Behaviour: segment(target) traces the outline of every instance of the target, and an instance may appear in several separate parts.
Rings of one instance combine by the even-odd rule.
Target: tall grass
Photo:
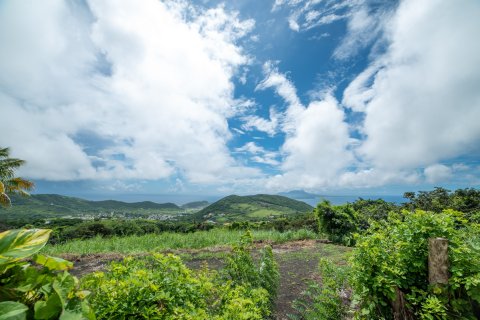
[[[198,231],[194,233],[179,233],[167,232],[159,234],[148,234],[140,236],[131,236],[104,238],[98,237],[85,240],[74,240],[63,244],[46,246],[43,250],[45,253],[55,255],[64,253],[77,254],[108,253],[106,252],[123,253],[138,253],[154,251],[159,251],[171,249],[184,249],[188,248],[195,249],[224,245],[230,245],[238,242],[244,231],[240,230],[229,230],[220,228],[216,228],[209,231]],[[280,243],[293,240],[312,239],[318,237],[315,233],[309,230],[301,229],[302,230],[288,231],[283,233],[272,230],[253,230],[254,240],[270,240],[276,243]]]

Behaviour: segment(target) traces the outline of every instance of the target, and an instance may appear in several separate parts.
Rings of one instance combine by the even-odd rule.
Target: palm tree
[[[32,189],[34,186],[33,182],[24,179],[19,177],[15,177],[15,170],[21,166],[26,162],[23,160],[8,157],[10,152],[9,148],[0,148],[0,206],[9,206],[11,203],[9,196],[6,194],[13,193],[24,195],[29,195],[27,191]]]

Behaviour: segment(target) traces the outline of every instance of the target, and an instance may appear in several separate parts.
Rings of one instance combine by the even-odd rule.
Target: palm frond
[[[9,156],[10,150],[8,147],[6,148],[0,148],[0,157],[4,157],[7,158]]]
[[[34,183],[32,182],[19,177],[8,180],[7,181],[6,180],[4,184],[7,193],[19,193],[23,195],[28,195],[27,190],[32,190],[34,187]]]
[[[7,206],[11,205],[11,201],[7,193],[15,193],[23,195],[30,195],[26,192],[34,188],[34,183],[25,179],[19,177],[15,177],[15,170],[24,164],[26,164],[24,160],[12,158],[9,158],[10,150],[9,148],[0,148],[0,206]]]

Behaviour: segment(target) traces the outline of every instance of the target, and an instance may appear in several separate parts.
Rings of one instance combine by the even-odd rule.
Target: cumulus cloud
[[[294,89],[294,85],[271,64],[267,66],[267,78],[258,88],[274,88],[289,106],[296,106],[295,111],[284,118],[292,124],[282,148],[284,160],[281,166],[283,172],[269,180],[269,187],[279,188],[283,185],[290,187],[320,188],[325,187],[375,187],[391,184],[413,184],[445,182],[455,174],[472,181],[456,164],[450,167],[437,163],[443,160],[454,159],[472,151],[477,152],[480,139],[480,127],[477,120],[480,116],[480,95],[476,85],[480,80],[480,44],[471,42],[480,26],[480,21],[474,17],[480,13],[480,4],[466,1],[461,4],[448,3],[431,0],[420,3],[413,1],[403,1],[394,13],[383,11],[381,23],[369,21],[372,17],[367,11],[359,11],[350,18],[351,28],[347,36],[370,31],[376,34],[380,33],[387,46],[385,54],[372,56],[371,64],[345,89],[342,103],[353,111],[362,115],[360,124],[347,124],[343,110],[333,97],[315,98],[307,108],[301,105]],[[360,132],[361,140],[352,139],[348,132],[352,125]],[[337,48],[338,52],[350,46],[346,40]],[[359,48],[360,44],[351,43],[352,47]]]
[[[239,67],[249,63],[249,58],[237,43],[254,27],[254,20],[239,20],[238,13],[226,11],[223,6],[203,11],[184,2],[165,2],[149,0],[139,5],[134,1],[90,1],[86,5],[81,2],[45,1],[41,3],[14,1],[3,4],[0,9],[0,39],[2,46],[0,53],[0,98],[2,106],[1,128],[0,144],[11,146],[15,156],[29,160],[22,173],[32,178],[56,180],[94,179],[157,179],[180,173],[193,182],[212,182],[222,177],[229,178],[259,175],[259,170],[241,167],[230,155],[226,143],[231,136],[226,119],[238,113],[238,104],[233,98],[233,84],[231,80]],[[86,148],[79,137],[87,131],[103,143],[92,149]]]
[[[404,0],[397,6],[367,0],[331,1],[305,0],[276,0],[272,11],[287,9],[291,28],[300,32],[342,20],[346,21],[347,32],[332,55],[335,60],[347,59],[375,43],[368,58],[371,62],[344,90],[341,104],[329,89],[310,94],[308,103],[302,103],[290,73],[279,70],[279,62],[264,63],[262,80],[258,82],[254,92],[271,91],[283,100],[283,105],[269,108],[268,115],[260,115],[256,101],[248,97],[235,98],[234,77],[245,91],[254,80],[252,58],[243,50],[242,41],[249,38],[255,21],[240,19],[238,13],[226,10],[224,6],[204,10],[185,1],[145,0],[140,7],[135,1],[46,1],[41,2],[8,1],[0,7],[0,106],[0,145],[12,146],[13,156],[29,160],[21,173],[33,179],[64,180],[105,179],[116,181],[111,188],[129,190],[132,181],[179,177],[173,190],[185,190],[189,184],[221,183],[225,190],[276,189],[304,189],[375,187],[390,184],[442,183],[461,176],[471,183],[478,182],[478,168],[455,162],[462,155],[479,152],[480,120],[480,43],[475,41],[480,25],[480,3],[464,0],[458,2]],[[251,138],[263,143],[248,142],[232,151],[227,147],[233,132],[239,140],[251,135],[253,130],[265,133]],[[249,162],[270,165],[266,171],[246,166],[234,158],[242,152]],[[284,139],[276,150],[262,144]],[[227,121],[234,117],[237,122],[231,129]],[[267,177],[267,170],[274,170],[276,175]]]
[[[349,148],[351,141],[348,130],[348,125],[345,121],[344,112],[332,96],[327,96],[324,100],[314,101],[295,119],[296,130],[288,135],[282,149],[286,156],[282,166],[285,174],[272,180],[272,186],[284,184],[298,184],[294,187],[316,188],[336,184],[335,179],[353,160],[352,154]]]
[[[264,67],[265,79],[258,84],[257,90],[273,89],[284,101],[287,107],[281,118],[280,129],[287,135],[280,151],[283,156],[283,161],[280,167],[283,172],[268,179],[266,184],[268,188],[277,190],[293,188],[316,188],[334,184],[335,177],[353,161],[353,153],[348,149],[353,141],[349,136],[348,125],[345,120],[345,114],[338,102],[331,94],[322,95],[321,99],[313,100],[308,106],[304,106],[298,97],[294,84],[269,61]]]
[[[480,116],[480,93],[476,84],[480,83],[480,44],[472,41],[477,35],[480,25],[480,21],[476,18],[480,12],[480,4],[476,2],[464,1],[458,3],[435,1],[420,2],[414,1],[403,1],[385,33],[389,44],[386,54],[373,61],[371,66],[356,78],[345,91],[343,102],[354,110],[366,114],[362,132],[367,138],[358,150],[361,157],[371,162],[373,166],[379,167],[401,169],[429,166],[441,160],[457,157],[473,150],[477,150],[480,139],[480,127],[477,120]]]
[[[452,170],[450,167],[440,164],[434,164],[429,166],[424,169],[424,173],[427,182],[432,183],[444,182],[450,178],[452,177]]]

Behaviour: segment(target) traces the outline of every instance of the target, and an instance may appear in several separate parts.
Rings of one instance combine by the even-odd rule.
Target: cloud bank
[[[202,10],[183,2],[144,1],[141,6],[135,1],[65,2],[59,1],[31,2],[10,1],[3,4],[0,13],[0,40],[2,44],[0,55],[0,103],[2,107],[0,126],[8,135],[0,134],[0,144],[12,146],[15,156],[28,160],[28,164],[22,173],[32,178],[54,180],[97,179],[160,179],[178,173],[195,183],[207,183],[222,177],[226,179],[259,175],[258,170],[241,166],[232,158],[226,145],[230,137],[227,119],[235,114],[232,78],[239,67],[249,63],[249,58],[238,43],[254,26],[253,20],[240,20],[237,12],[228,12],[222,7]],[[95,148],[90,148],[92,139],[97,142]]]
[[[133,0],[72,2],[48,1],[7,1],[0,8],[0,109],[0,145],[11,146],[14,156],[29,160],[21,173],[30,178],[54,181],[79,180],[118,180],[117,189],[142,188],[138,180],[175,180],[175,190],[188,190],[189,184],[221,186],[225,192],[240,190],[276,191],[294,189],[322,190],[348,188],[367,188],[401,184],[440,184],[456,179],[478,184],[480,167],[458,158],[480,154],[480,42],[474,41],[480,28],[480,3],[476,1],[407,0],[383,7],[373,0],[329,1],[303,0],[276,0],[271,12],[288,10],[287,19],[293,34],[316,30],[323,36],[322,26],[343,22],[346,31],[332,51],[331,63],[346,64],[366,49],[367,66],[351,77],[345,90],[322,88],[306,101],[288,70],[282,70],[280,61],[258,61],[251,46],[244,46],[256,22],[222,6],[205,9],[180,1],[143,0],[141,7]],[[267,104],[263,115],[257,112],[260,107],[254,97],[236,97],[236,84],[247,85],[255,80],[252,96],[270,94],[281,100],[282,106]],[[263,66],[261,77],[252,74],[255,64]]]

